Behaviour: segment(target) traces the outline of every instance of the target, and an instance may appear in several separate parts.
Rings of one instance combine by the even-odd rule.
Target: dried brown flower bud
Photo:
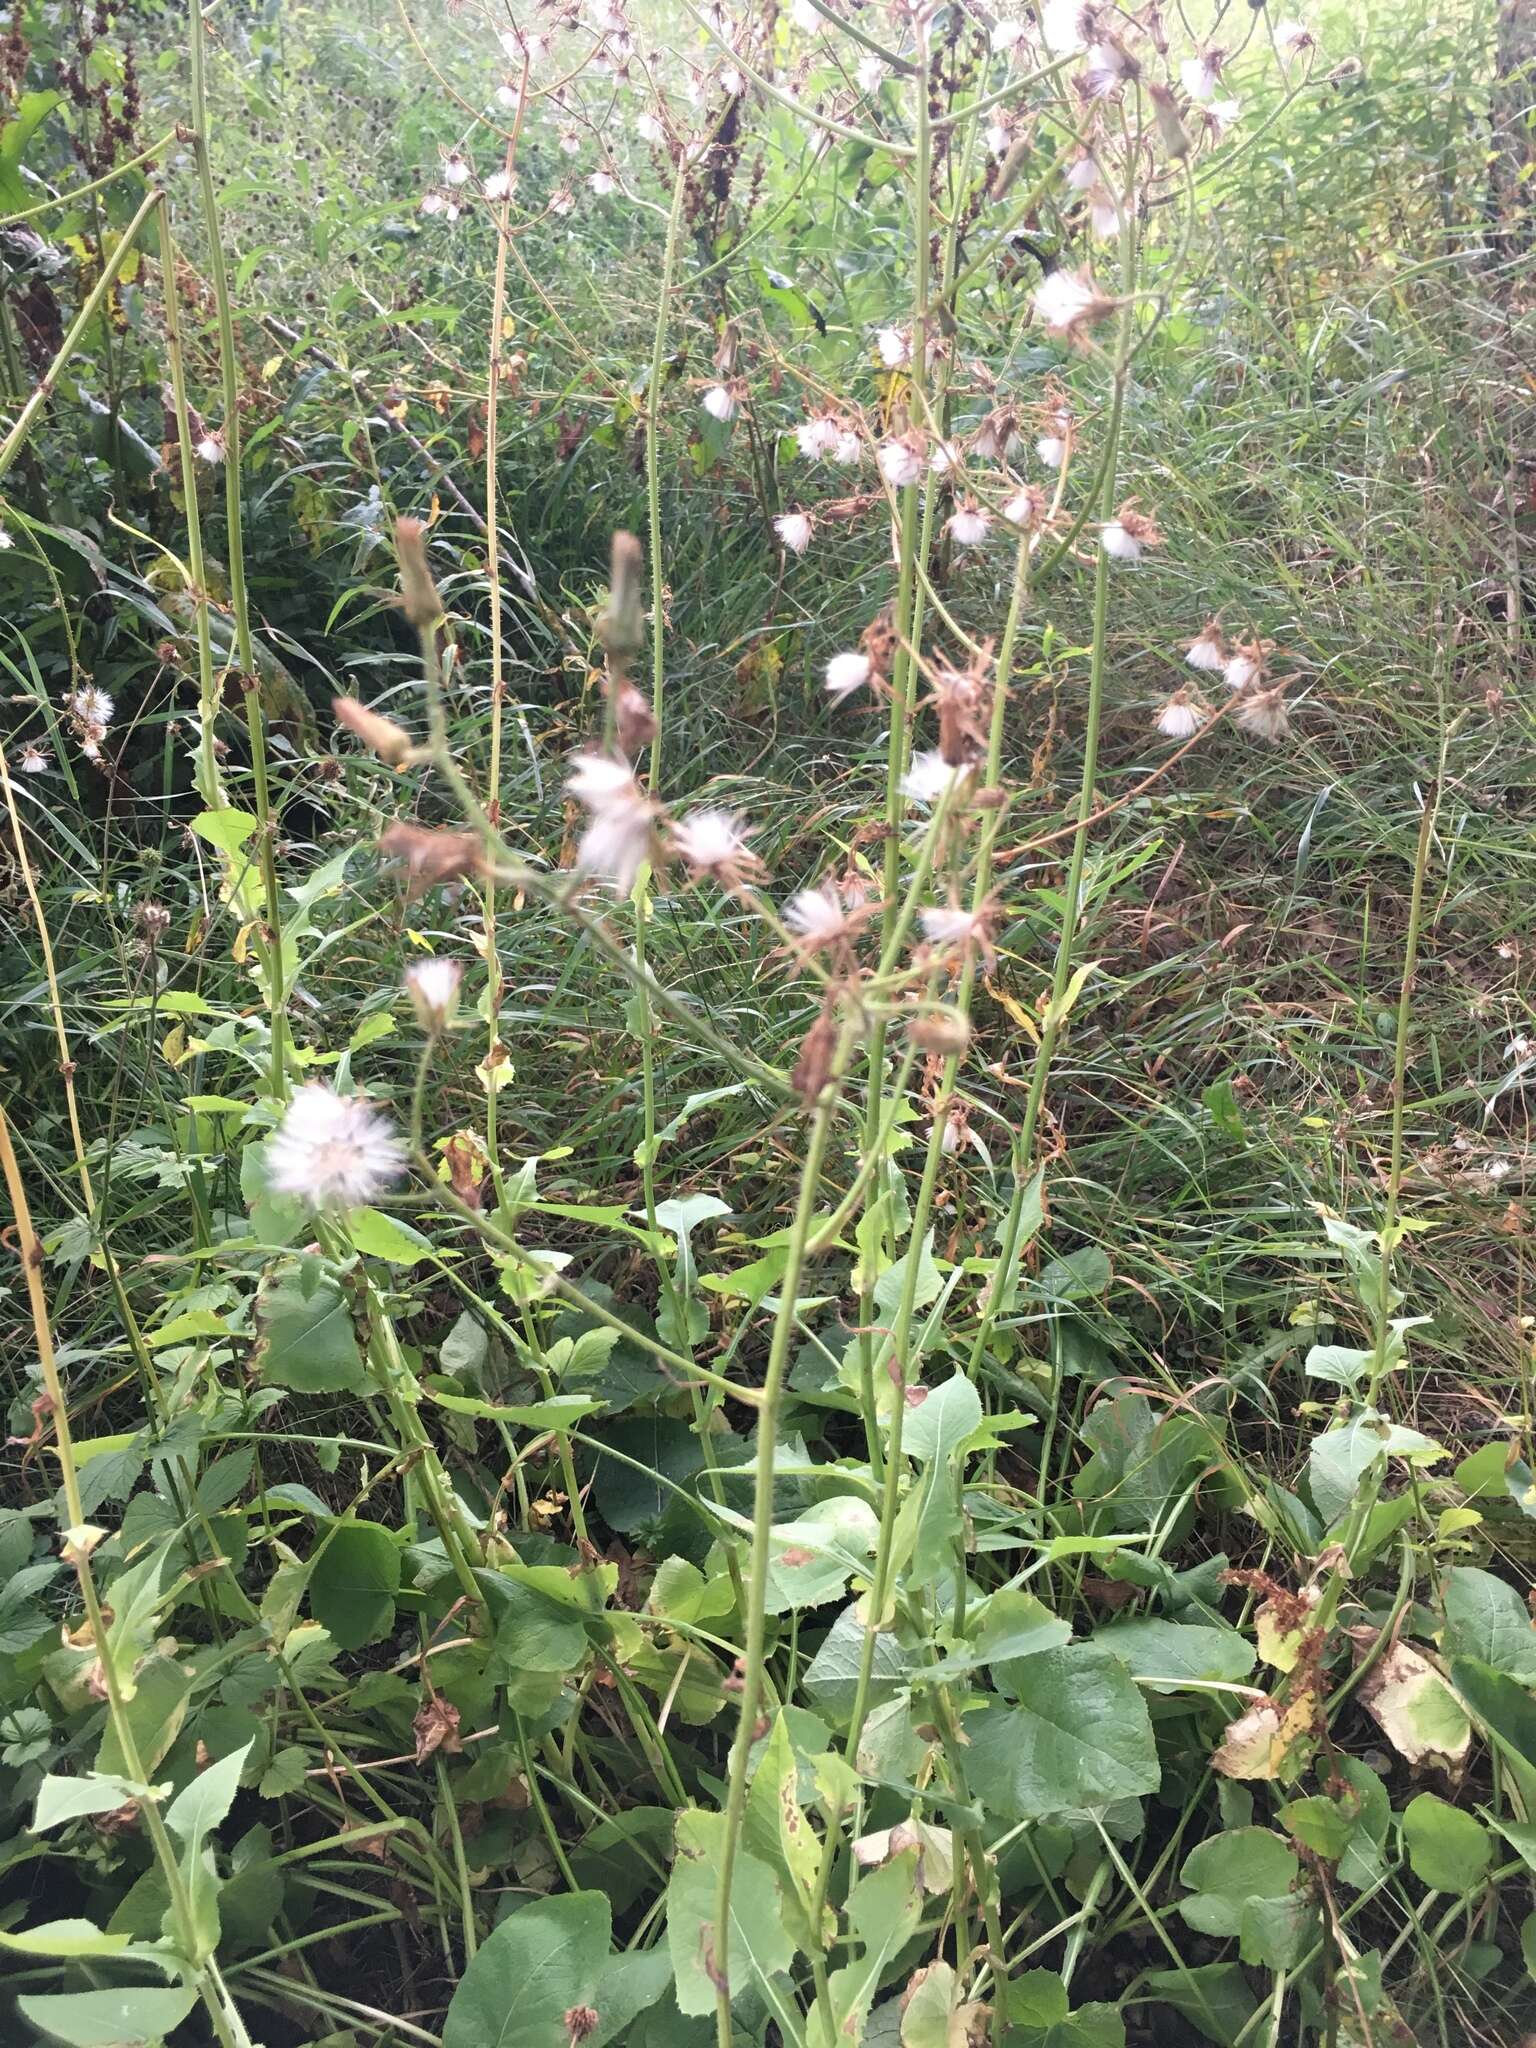
[[[407,896],[413,900],[434,886],[481,872],[482,864],[479,843],[473,834],[430,829],[395,821],[379,836],[379,850],[385,857],[400,862],[408,872]]]
[[[334,697],[333,712],[338,722],[360,739],[367,748],[388,765],[399,768],[410,758],[414,744],[406,730],[391,719],[370,709],[351,697]]]
[[[400,574],[402,602],[407,618],[420,630],[425,631],[443,617],[443,606],[432,576],[425,543],[426,529],[422,521],[412,518],[401,518],[396,521],[395,534]]]

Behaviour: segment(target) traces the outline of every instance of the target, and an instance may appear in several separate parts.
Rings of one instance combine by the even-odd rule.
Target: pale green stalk
[[[251,754],[253,806],[258,823],[255,840],[265,899],[264,930],[258,934],[271,1026],[271,1094],[280,1101],[284,1095],[287,1033],[281,927],[281,904],[276,867],[277,820],[273,813],[266,750],[265,719],[250,630],[243,550],[239,368],[217,202],[209,152],[204,18],[200,0],[188,0],[191,142],[198,171],[211,286],[216,309],[222,379],[226,527],[231,610]]]
[[[730,1756],[725,1821],[717,1881],[713,1932],[718,2048],[732,2048],[731,1995],[728,1976],[731,1905],[736,1859],[745,1811],[748,1765],[762,1694],[766,1630],[766,1604],[774,1499],[778,1422],[798,1293],[827,1143],[840,1092],[840,1078],[851,1042],[852,1028],[845,1025],[832,1064],[832,1074],[817,1104],[810,1128],[757,1418],[757,1449],[739,1714]]]

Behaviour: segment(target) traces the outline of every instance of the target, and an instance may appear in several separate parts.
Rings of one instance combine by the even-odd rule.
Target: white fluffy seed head
[[[1119,520],[1109,521],[1101,530],[1100,540],[1104,553],[1114,560],[1132,565],[1140,561],[1142,556],[1142,544]]]
[[[838,653],[828,661],[825,671],[825,686],[829,694],[839,701],[862,687],[869,681],[872,668],[870,658],[864,653],[855,650]]]
[[[371,1202],[404,1170],[404,1150],[388,1123],[359,1097],[342,1097],[323,1083],[309,1083],[295,1094],[267,1151],[268,1183],[275,1192],[300,1198],[313,1206],[355,1207]]]
[[[947,522],[947,529],[956,546],[965,547],[976,546],[985,541],[990,530],[990,518],[986,512],[974,504],[966,504],[957,509]]]
[[[921,443],[909,435],[884,442],[879,451],[879,465],[884,479],[895,488],[904,488],[917,483],[923,474],[924,458]]]
[[[738,409],[737,400],[726,385],[714,385],[705,390],[702,401],[703,408],[709,416],[721,423],[728,423],[734,418]]]
[[[424,1029],[436,1035],[446,1029],[456,1009],[463,968],[461,962],[435,957],[411,963],[405,970],[405,986],[418,1020]]]
[[[800,556],[805,555],[813,536],[813,523],[810,515],[799,509],[777,516],[773,523],[775,532],[781,544],[787,552]]]
[[[933,805],[968,769],[950,764],[936,748],[915,754],[901,785],[903,792],[910,801],[926,807]]]

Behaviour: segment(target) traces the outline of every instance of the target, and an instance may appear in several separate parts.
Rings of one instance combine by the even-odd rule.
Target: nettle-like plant
[[[494,106],[436,166],[422,211],[446,233],[473,207],[493,222],[495,267],[485,418],[487,673],[443,587],[459,564],[429,524],[395,525],[401,607],[421,640],[419,699],[335,705],[406,906],[452,904],[466,957],[425,949],[404,977],[420,1044],[414,1087],[391,1110],[364,1087],[370,1050],[395,1030],[385,1005],[336,1034],[304,993],[348,935],[355,843],[291,883],[282,873],[258,691],[246,689],[248,769],[216,735],[223,698],[195,493],[185,503],[197,643],[196,820],[243,980],[226,1001],[170,986],[151,906],[120,1029],[175,1019],[167,1062],[197,1062],[182,1148],[155,1169],[193,1193],[197,1241],[151,1309],[120,1265],[76,1119],[85,1249],[109,1285],[148,1420],[127,1437],[79,1437],[9,1125],[0,1138],[39,1351],[34,1433],[59,1463],[62,1558],[33,1560],[29,1518],[0,1524],[13,1681],[0,1731],[31,1812],[30,1856],[59,1841],[97,1912],[6,1928],[28,2024],[65,2042],[160,2040],[186,2021],[233,2048],[252,2041],[251,2005],[446,2048],[669,2042],[1119,2044],[1143,2005],[1166,2039],[1377,2041],[1400,2036],[1387,1966],[1420,1923],[1375,1947],[1371,1903],[1427,1884],[1489,1970],[1501,1966],[1493,1828],[1531,1862],[1532,1662],[1514,1594],[1456,1559],[1486,1500],[1531,1485],[1499,1444],[1436,1483],[1440,1448],[1387,1413],[1412,1326],[1395,1288],[1403,1074],[1431,810],[1420,838],[1397,1043],[1397,1130],[1381,1229],[1327,1219],[1368,1325],[1365,1346],[1313,1345],[1307,1371],[1341,1391],[1293,1493],[1231,1455],[1229,1384],[1183,1391],[1124,1380],[1080,1309],[1105,1283],[1093,1251],[1025,1270],[1050,1208],[1047,1091],[1093,961],[1079,957],[1094,831],[1115,809],[1096,789],[1116,586],[1177,532],[1125,475],[1121,436],[1136,367],[1161,341],[1220,152],[1246,146],[1235,93],[1262,72],[1275,117],[1311,81],[1311,37],[1249,11],[1172,46],[1162,15],[1048,3],[1034,20],[923,6],[730,14],[685,4],[679,48],[655,52],[619,8],[505,28]],[[593,625],[603,715],[571,759],[572,857],[533,855],[504,808],[507,562],[498,536],[498,419],[528,364],[507,357],[506,280],[551,221],[622,200],[665,219],[650,368],[632,400],[649,510],[645,543],[621,530]],[[697,433],[747,442],[785,579],[812,575],[829,528],[867,534],[888,584],[825,663],[827,691],[886,720],[864,819],[801,885],[777,885],[740,810],[670,789],[665,407]],[[811,137],[800,178],[858,173],[911,262],[906,292],[798,351],[741,305],[715,305],[709,375],[668,380],[676,338],[723,276],[747,278],[745,236],[688,275],[688,235],[727,209],[757,133]],[[637,1065],[642,1134],[624,1187],[573,1185],[562,1146],[519,1157],[516,1071],[501,948],[509,920],[541,917],[600,967]],[[761,940],[773,984],[807,1016],[794,1061],[777,1064],[658,966],[658,906],[686,891]],[[1044,856],[1061,861],[1027,1083],[1000,1113],[971,1008],[1012,917],[1009,881]],[[719,1195],[668,1177],[685,1124],[726,1100],[759,1110],[797,1171],[780,1223],[732,1236]],[[1285,734],[1288,685],[1267,641],[1191,619],[1187,665],[1223,685],[1219,712],[1185,681],[1155,716],[1177,759],[1225,717],[1265,740]],[[1081,742],[1071,814],[1021,839],[1016,688],[1048,674]],[[398,1922],[404,1898],[445,1979],[399,2014],[312,1962],[311,1945]],[[1386,1785],[1337,1733],[1356,1703],[1403,1758],[1454,1785],[1480,1723],[1501,1759],[1491,1826],[1426,1789],[1394,1820]],[[239,553],[240,403],[224,272],[211,267],[228,381],[218,450],[228,487],[234,665],[253,670]],[[1241,1515],[1259,1563],[1170,1562],[1201,1513]],[[199,457],[172,288],[165,299],[170,407],[188,475]],[[969,1145],[991,1175],[985,1219],[956,1217],[943,1171]],[[1435,1611],[1417,1605],[1410,1524],[1452,1569]],[[67,707],[88,755],[110,737],[100,693]],[[585,660],[589,643],[523,577],[516,593]],[[484,1112],[440,1084],[466,1037]],[[215,253],[195,7],[196,159]],[[37,1598],[66,1569],[77,1584],[62,1638]],[[680,1058],[710,1081],[666,1114]],[[465,729],[461,692],[485,684],[485,732]],[[326,1490],[267,1467],[281,1442]],[[824,1425],[814,1457],[787,1404]],[[1087,601],[1081,644],[1052,624]]]

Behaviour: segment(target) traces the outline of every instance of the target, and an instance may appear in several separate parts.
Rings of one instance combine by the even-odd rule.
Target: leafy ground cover
[[[823,7],[732,11],[676,9],[19,11],[0,55],[5,974],[0,978],[8,1427],[0,1524],[0,1946],[12,2033],[34,2041],[960,2048],[1520,2042],[1536,2024],[1536,1690],[1527,1118],[1532,761],[1522,549],[1531,514],[1530,231],[1484,14],[1417,1],[1309,16]]]

